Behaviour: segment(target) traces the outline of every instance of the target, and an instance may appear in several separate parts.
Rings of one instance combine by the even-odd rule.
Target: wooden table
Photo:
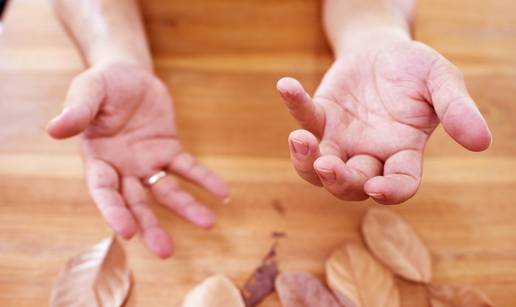
[[[125,243],[134,276],[134,286],[127,306],[177,306],[186,292],[203,278],[213,273],[224,273],[241,285],[272,243],[271,231],[287,232],[278,249],[281,270],[307,270],[323,277],[323,264],[330,251],[346,240],[359,241],[358,225],[364,212],[372,203],[344,203],[296,177],[289,163],[286,140],[288,133],[297,126],[284,109],[275,90],[275,80],[284,75],[296,76],[313,91],[332,59],[321,30],[319,2],[302,0],[274,1],[205,0],[185,1],[145,0],[144,13],[158,73],[170,87],[175,99],[181,137],[185,145],[229,181],[233,189],[232,204],[224,206],[194,187],[187,186],[199,198],[209,203],[219,216],[218,227],[208,232],[193,227],[158,206],[154,206],[162,224],[174,235],[177,251],[174,258],[162,262],[149,253],[138,239]],[[516,106],[514,102],[516,94],[516,2],[509,0],[424,0],[419,3],[416,36],[444,54],[464,71],[470,89],[494,132],[494,145],[489,151],[479,154],[468,153],[453,142],[439,129],[432,138],[426,152],[423,182],[417,195],[404,205],[392,208],[412,224],[430,248],[434,261],[434,282],[473,284],[488,293],[498,306],[516,306],[516,205],[512,198],[516,196]],[[53,283],[66,259],[111,234],[87,194],[75,141],[55,142],[45,135],[44,126],[48,119],[59,111],[68,83],[82,68],[78,54],[53,17],[47,0],[16,0],[7,11],[6,28],[0,39],[0,306],[45,306]],[[403,306],[426,306],[424,288],[399,280]],[[274,294],[261,306],[279,306]],[[283,213],[275,209],[278,205],[285,209]]]

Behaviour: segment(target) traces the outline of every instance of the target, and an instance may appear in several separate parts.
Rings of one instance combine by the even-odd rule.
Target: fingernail
[[[308,144],[307,144],[304,142],[297,140],[293,139],[291,142],[293,149],[296,154],[305,155],[308,153],[309,149]]]
[[[325,169],[317,169],[317,171],[320,176],[326,182],[330,183],[335,181],[336,179],[336,175],[334,171],[333,170]]]
[[[385,195],[381,193],[368,193],[369,196],[375,199],[379,199],[380,200],[385,199]]]

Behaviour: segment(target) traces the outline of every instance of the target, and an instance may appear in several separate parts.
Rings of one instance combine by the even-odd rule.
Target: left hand
[[[313,98],[308,95],[299,82],[291,78],[284,78],[278,81],[277,87],[289,110],[305,130],[296,130],[289,135],[289,143],[292,162],[299,175],[312,184],[322,186],[337,197],[344,200],[363,200],[370,197],[382,204],[394,204],[403,202],[415,194],[421,180],[423,151],[427,141],[440,121],[453,139],[469,150],[480,151],[487,149],[491,142],[491,134],[485,121],[467,91],[462,75],[459,70],[436,51],[421,43],[411,41],[354,51],[337,59],[324,77]]]

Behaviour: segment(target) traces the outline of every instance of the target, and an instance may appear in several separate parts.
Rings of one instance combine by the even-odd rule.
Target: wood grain
[[[344,240],[359,241],[359,221],[370,203],[344,203],[305,183],[295,175],[289,164],[286,140],[289,132],[297,127],[282,106],[274,85],[279,76],[291,75],[303,81],[313,91],[332,59],[321,30],[318,1],[296,0],[274,1],[144,0],[143,11],[158,73],[168,84],[174,96],[181,137],[186,146],[229,181],[233,190],[232,203],[225,207],[194,187],[187,187],[217,212],[219,220],[216,228],[208,232],[195,228],[158,206],[154,206],[162,223],[175,238],[178,253],[170,260],[160,261],[146,250],[138,239],[125,243],[135,282],[127,306],[177,306],[186,292],[210,274],[223,272],[241,286],[272,244],[271,231],[287,232],[278,249],[280,268],[293,271],[304,270],[323,278],[324,260]],[[487,293],[498,306],[516,306],[516,207],[514,203],[516,179],[516,108],[513,102],[516,95],[516,3],[511,0],[421,0],[418,7],[416,37],[440,51],[464,71],[471,93],[486,116],[494,134],[493,148],[482,154],[468,153],[454,143],[439,129],[429,143],[426,155],[423,182],[418,194],[406,204],[392,208],[409,222],[428,245],[434,261],[434,281],[471,284]],[[51,287],[66,259],[110,234],[87,194],[75,140],[60,142],[50,140],[43,132],[46,121],[59,111],[68,83],[82,68],[80,57],[53,17],[47,0],[16,0],[8,7],[4,32],[0,36],[0,255],[0,306],[43,306],[48,304]],[[398,279],[403,306],[426,306],[425,289]],[[278,297],[272,296],[261,305],[267,307],[278,306]],[[273,209],[279,205],[285,209],[283,213]]]

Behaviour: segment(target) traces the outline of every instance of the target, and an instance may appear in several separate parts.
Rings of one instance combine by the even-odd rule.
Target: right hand
[[[229,190],[227,184],[183,149],[179,141],[175,125],[172,100],[164,84],[153,74],[147,70],[133,64],[121,63],[112,63],[90,68],[76,77],[71,83],[66,100],[64,110],[48,124],[47,131],[53,138],[62,139],[81,134],[81,149],[84,161],[89,191],[99,210],[111,228],[122,237],[127,239],[139,232],[148,248],[161,258],[169,257],[172,253],[172,244],[168,234],[159,224],[155,215],[148,206],[142,181],[162,170],[182,177],[193,182],[221,198],[228,198]],[[159,202],[172,211],[194,224],[204,228],[211,228],[215,222],[215,216],[207,207],[195,200],[193,196],[181,189],[173,177],[169,175],[161,179],[149,189]]]

